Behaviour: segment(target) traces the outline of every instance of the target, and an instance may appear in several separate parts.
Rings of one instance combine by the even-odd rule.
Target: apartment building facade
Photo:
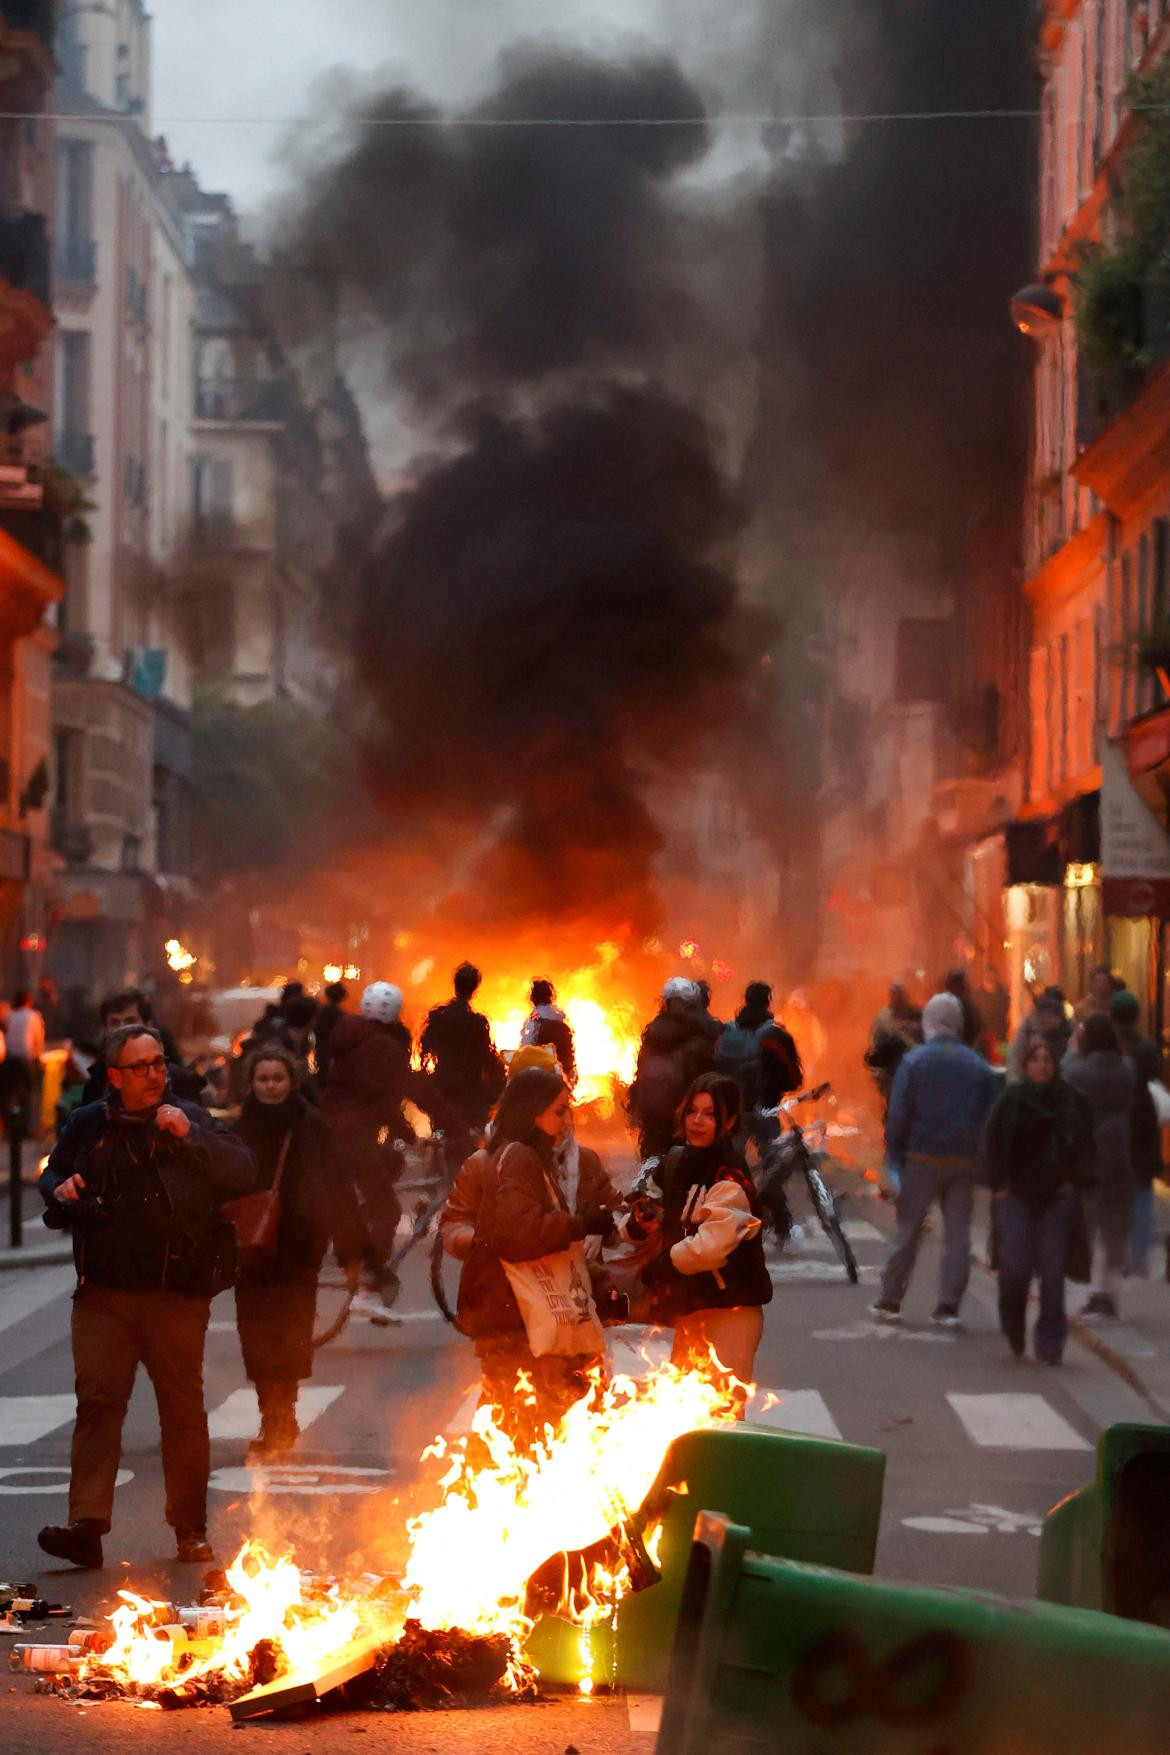
[[[1148,286],[1132,285],[1141,343],[1110,358],[1096,304],[1102,267],[1120,273],[1134,228],[1125,206],[1138,158],[1166,128],[1148,104],[1151,81],[1165,80],[1170,46],[1170,6],[1163,0],[1049,0],[1040,32],[1043,88],[1038,277],[1012,307],[1034,346],[1032,452],[1026,529],[1027,597],[1033,621],[1029,682],[1030,752],[1027,805],[998,846],[984,846],[989,898],[997,872],[1005,887],[1005,935],[1017,1007],[1036,986],[1056,982],[1075,1000],[1096,963],[1109,963],[1139,996],[1151,1029],[1163,1024],[1166,959],[1164,917],[1170,916],[1170,891],[1155,868],[1170,870],[1170,844],[1165,843],[1170,762],[1170,691],[1159,676],[1152,642],[1163,623],[1170,590],[1170,321],[1156,320]],[[1133,847],[1140,842],[1147,868],[1132,869]]]
[[[2,0],[0,7],[0,315],[0,977],[5,989],[34,982],[42,970],[51,899],[52,860],[48,839],[51,774],[50,665],[56,637],[49,619],[62,594],[62,496],[51,468],[52,328],[49,258],[53,191],[53,125],[48,115],[54,76],[54,6],[50,0]]]
[[[167,198],[164,149],[150,137],[150,20],[140,0],[98,4],[66,0],[59,22],[60,108],[69,117],[58,129],[54,281],[58,330],[55,421],[58,462],[74,476],[87,502],[83,541],[71,543],[54,690],[54,840],[64,866],[50,962],[60,982],[99,989],[150,972],[189,895],[190,844],[189,711],[191,683],[184,605],[171,571],[188,531],[195,297],[181,217]]]

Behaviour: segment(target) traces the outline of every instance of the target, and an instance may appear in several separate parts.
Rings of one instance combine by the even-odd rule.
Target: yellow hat
[[[508,1064],[508,1078],[523,1070],[534,1068],[552,1071],[559,1069],[555,1048],[550,1044],[545,1045],[527,1045],[519,1047],[513,1052]]]

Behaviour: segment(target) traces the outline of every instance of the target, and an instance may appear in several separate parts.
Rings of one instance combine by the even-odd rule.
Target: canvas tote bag
[[[567,1249],[531,1261],[515,1262],[500,1260],[517,1301],[531,1351],[535,1357],[550,1355],[575,1356],[601,1353],[604,1349],[604,1335],[594,1302],[584,1247],[580,1241],[573,1241]],[[546,1172],[544,1181],[555,1204],[563,1211],[569,1210],[560,1190]],[[503,1169],[512,1145],[501,1156],[498,1174]]]
[[[230,1201],[223,1205],[221,1212],[234,1226],[238,1240],[240,1269],[245,1272],[256,1272],[268,1267],[275,1258],[278,1246],[281,1213],[280,1188],[292,1139],[291,1131],[284,1137],[271,1187]]]

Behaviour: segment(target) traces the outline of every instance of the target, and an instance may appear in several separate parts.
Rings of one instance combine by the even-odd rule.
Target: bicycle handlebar
[[[782,1115],[789,1115],[799,1106],[809,1103],[819,1101],[831,1093],[832,1086],[828,1081],[805,1092],[785,1098],[774,1107],[762,1109],[757,1112],[763,1119],[777,1119]]]

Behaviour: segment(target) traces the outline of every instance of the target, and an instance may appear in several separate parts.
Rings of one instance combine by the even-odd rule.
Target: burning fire
[[[611,1618],[634,1584],[622,1531],[641,1531],[640,1512],[672,1441],[691,1430],[735,1423],[738,1385],[713,1362],[708,1374],[659,1363],[642,1378],[598,1375],[590,1395],[572,1406],[555,1429],[547,1426],[531,1453],[518,1450],[485,1407],[476,1412],[470,1436],[451,1441],[439,1437],[423,1456],[443,1465],[437,1506],[409,1522],[410,1551],[399,1589],[389,1596],[336,1586],[309,1592],[293,1556],[274,1557],[259,1543],[247,1541],[226,1573],[231,1595],[212,1637],[158,1624],[167,1607],[126,1589],[109,1620],[114,1637],[108,1650],[86,1656],[81,1673],[113,1679],[130,1693],[147,1694],[213,1677],[244,1691],[255,1678],[255,1649],[267,1641],[281,1670],[311,1670],[360,1638],[390,1645],[410,1619],[427,1629],[507,1636],[513,1652],[505,1682],[519,1688],[532,1674],[521,1653],[540,1613],[555,1613],[581,1628],[582,1693],[593,1691],[589,1629]],[[540,1583],[540,1604],[532,1602],[534,1580]],[[557,1557],[576,1556],[572,1567]]]

